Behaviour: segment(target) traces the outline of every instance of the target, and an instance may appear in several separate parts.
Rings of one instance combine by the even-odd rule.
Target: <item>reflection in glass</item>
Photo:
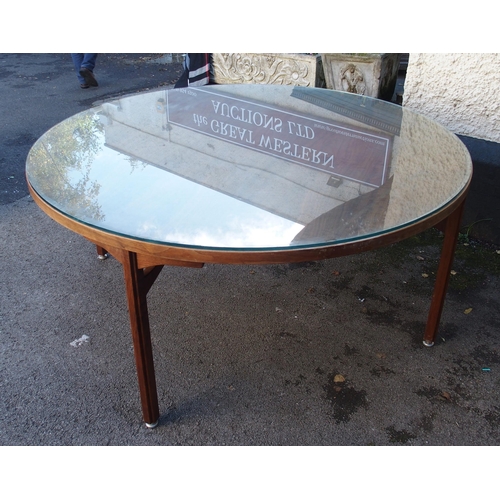
[[[471,175],[470,157],[457,138],[433,122],[395,105],[360,96],[326,90],[275,86],[236,85],[158,91],[125,97],[72,117],[47,132],[33,147],[27,162],[27,177],[40,196],[63,212],[80,221],[125,236],[167,244],[224,249],[266,249],[321,245],[370,236],[409,224],[442,207],[461,192]]]
[[[55,206],[63,207],[64,212],[77,218],[88,220],[103,221],[105,216],[98,202],[100,184],[96,179],[92,179],[90,173],[95,157],[103,147],[102,136],[102,127],[99,121],[93,113],[82,113],[66,120],[50,130],[34,145],[30,152],[27,163],[30,182],[39,193],[43,193],[44,198]]]

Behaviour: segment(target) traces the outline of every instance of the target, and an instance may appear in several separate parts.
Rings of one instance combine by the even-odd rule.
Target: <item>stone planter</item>
[[[213,81],[218,84],[273,84],[318,87],[325,87],[321,56],[317,55],[305,54],[259,53],[212,53],[212,63]]]
[[[342,53],[325,53],[321,55],[327,88],[365,95],[389,101],[392,99],[397,79],[401,54],[391,53],[372,53],[364,54]]]

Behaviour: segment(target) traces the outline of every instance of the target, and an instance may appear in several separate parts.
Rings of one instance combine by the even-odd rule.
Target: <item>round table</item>
[[[318,260],[362,252],[397,242],[434,226],[444,231],[442,252],[423,342],[428,346],[433,345],[441,315],[463,208],[472,175],[471,156],[457,137],[438,124],[404,107],[364,96],[324,89],[273,85],[218,85],[154,91],[125,96],[72,116],[46,132],[30,150],[25,171],[31,195],[41,209],[58,222],[95,243],[100,259],[112,254],[123,266],[144,421],[150,428],[157,424],[159,413],[146,296],[164,265],[202,267],[204,263],[235,264],[271,264]]]

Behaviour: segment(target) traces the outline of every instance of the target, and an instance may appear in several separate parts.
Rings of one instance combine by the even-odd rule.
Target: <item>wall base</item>
[[[469,237],[494,244],[500,246],[500,143],[458,135],[459,139],[464,143],[472,157],[474,170],[469,194],[466,202],[464,214],[461,226],[462,232],[470,228]]]

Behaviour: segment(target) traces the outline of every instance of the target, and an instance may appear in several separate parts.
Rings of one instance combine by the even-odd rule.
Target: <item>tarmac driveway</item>
[[[103,100],[143,90],[173,85],[181,74],[182,66],[179,54],[99,54],[94,72],[100,87],[81,90],[77,79],[70,54],[0,54],[0,107],[2,111],[0,119],[1,134],[0,143],[0,204],[12,202],[28,194],[24,176],[25,161],[29,149],[40,135],[58,122]]]

